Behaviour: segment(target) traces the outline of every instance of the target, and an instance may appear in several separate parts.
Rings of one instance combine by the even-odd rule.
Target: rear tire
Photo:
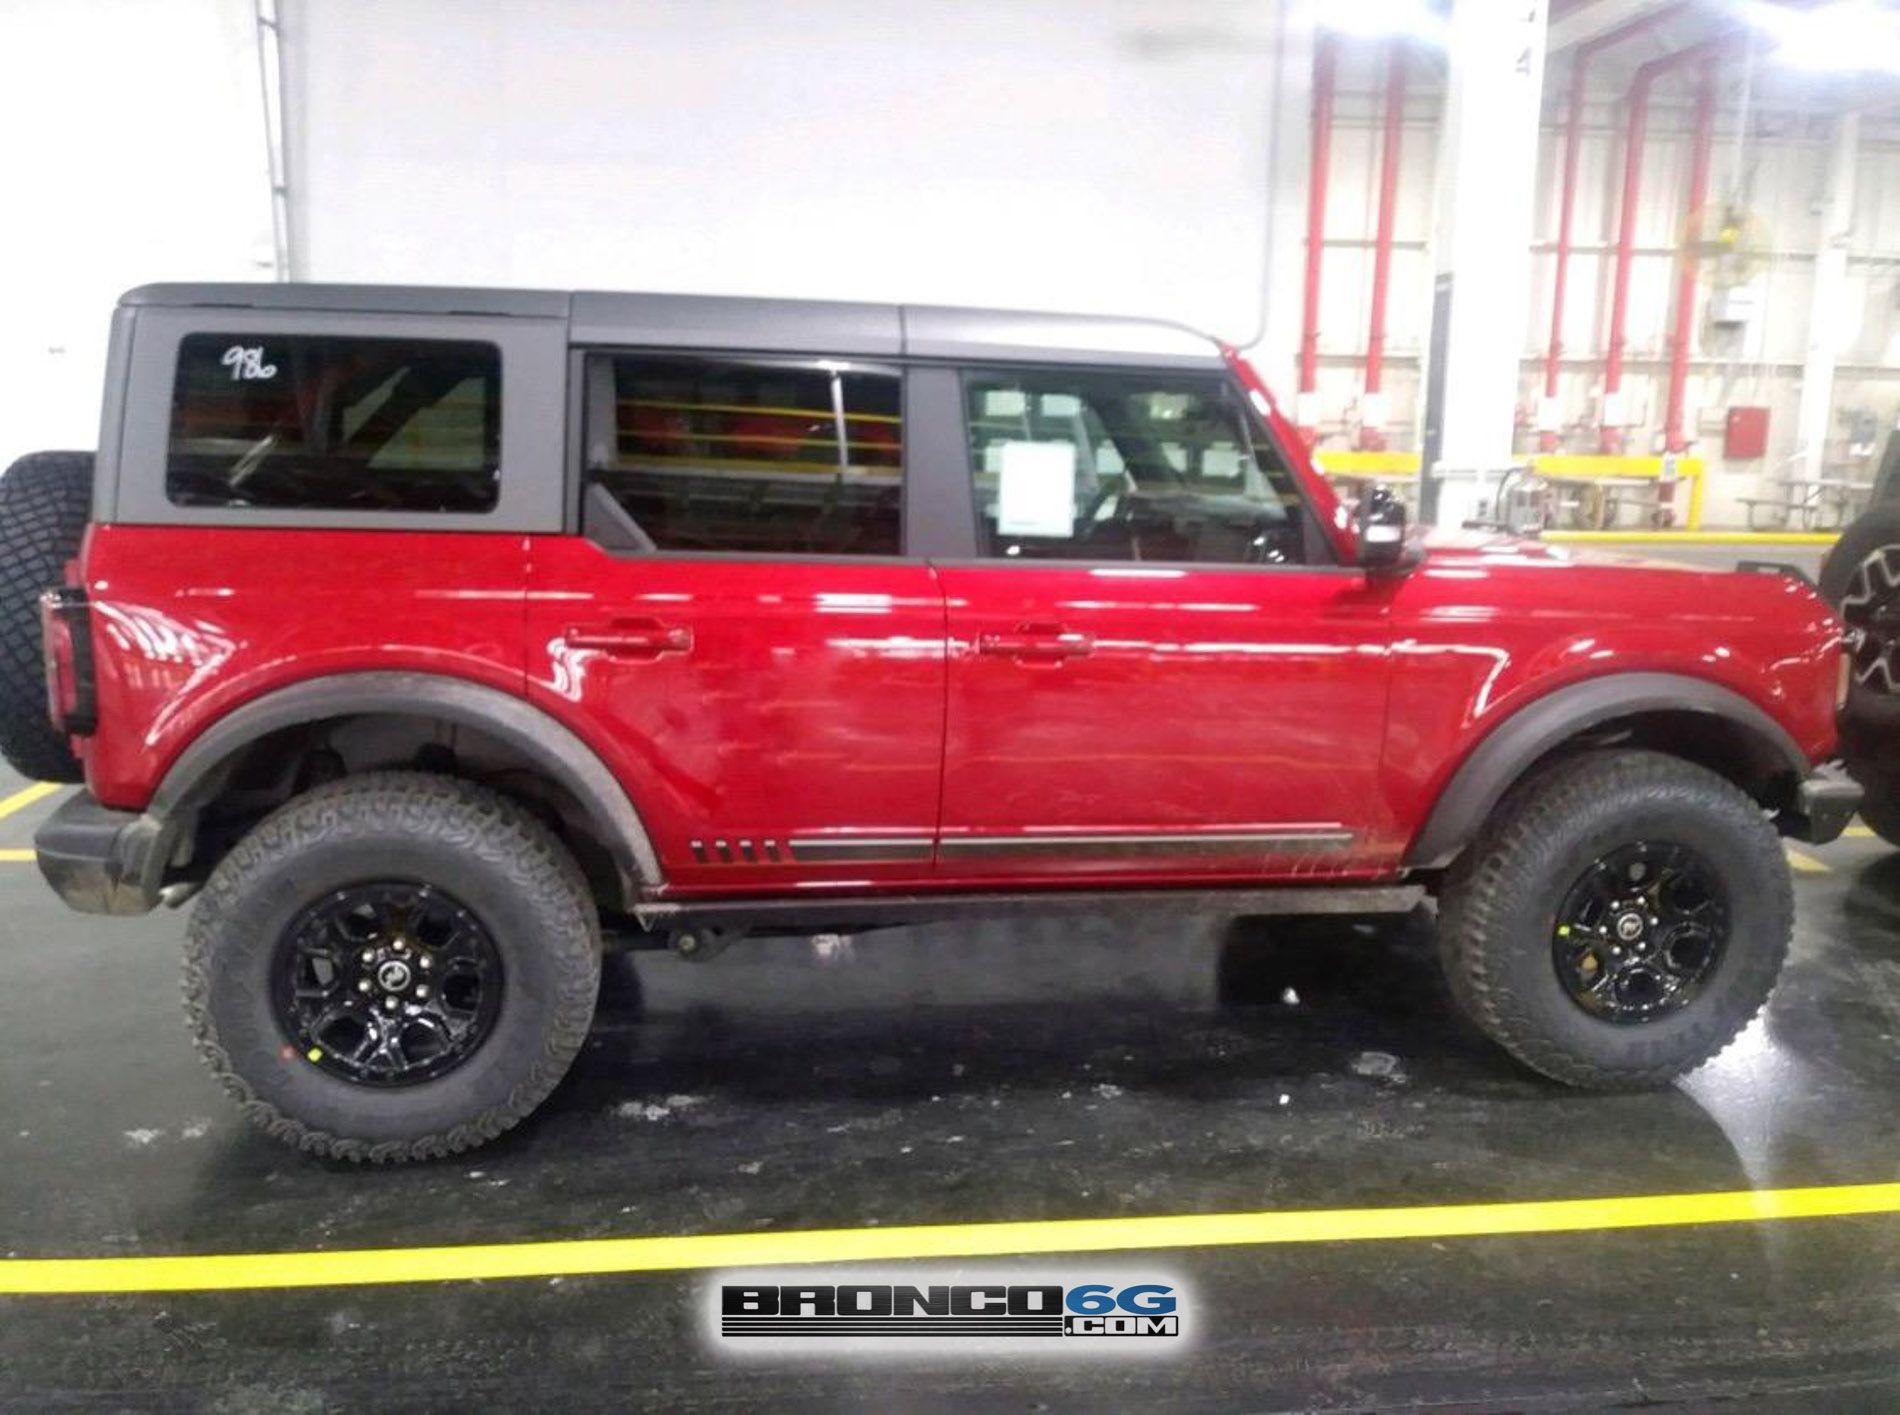
[[[1778,836],[1754,801],[1720,776],[1680,759],[1644,751],[1594,752],[1559,764],[1510,795],[1480,838],[1453,864],[1442,901],[1439,950],[1450,985],[1463,1009],[1486,1033],[1534,1070],[1569,1085],[1609,1091],[1653,1087],[1704,1063],[1725,1047],[1767,1002],[1785,957],[1794,919],[1789,871]],[[1688,884],[1671,883],[1670,855],[1686,864]],[[1714,943],[1694,943],[1698,926]]]
[[[309,1153],[357,1161],[396,1162],[448,1155],[490,1141],[534,1110],[556,1086],[587,1037],[599,988],[601,948],[597,913],[578,864],[546,827],[514,802],[472,782],[420,773],[391,772],[348,778],[298,797],[259,823],[213,871],[191,919],[184,970],[185,1005],[200,1051],[252,1121]]]
[[[61,584],[65,564],[76,555],[90,514],[94,455],[80,452],[41,452],[19,458],[0,477],[0,754],[24,776],[41,781],[78,782],[84,774],[66,739],[49,721],[38,599],[43,591]]]

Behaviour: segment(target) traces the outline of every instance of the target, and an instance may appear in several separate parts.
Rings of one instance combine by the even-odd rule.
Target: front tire
[[[1557,765],[1508,797],[1493,822],[1451,868],[1441,910],[1440,951],[1451,989],[1466,1012],[1485,1032],[1533,1070],[1569,1085],[1606,1090],[1650,1088],[1701,1065],[1725,1047],[1767,1002],[1785,957],[1794,919],[1789,872],[1778,836],[1753,800],[1718,775],[1681,759],[1643,751],[1594,752]]]
[[[538,1107],[564,1075],[588,1034],[599,986],[601,948],[597,915],[578,864],[546,827],[514,802],[471,782],[420,773],[390,772],[348,778],[298,797],[259,823],[212,872],[190,922],[184,973],[185,1004],[200,1051],[252,1121],[309,1153],[358,1161],[403,1161],[448,1155],[490,1141]]]

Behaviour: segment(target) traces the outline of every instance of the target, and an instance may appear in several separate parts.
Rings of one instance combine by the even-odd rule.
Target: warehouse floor
[[[1389,928],[1237,926],[1210,915],[1142,924],[936,928],[867,938],[829,964],[798,944],[742,946],[706,965],[647,955],[616,978],[590,1047],[543,1113],[493,1147],[456,1161],[386,1172],[311,1162],[246,1127],[191,1054],[176,1001],[182,913],[99,922],[65,912],[24,861],[0,854],[0,1250],[8,1259],[322,1250],[840,1227],[1431,1205],[1889,1182],[1899,1178],[1893,1103],[1900,1063],[1900,855],[1862,834],[1799,858],[1796,956],[1765,1019],[1719,1061],[1673,1091],[1621,1098],[1572,1094],[1525,1074],[1454,1017],[1433,965],[1428,917]],[[0,1405],[104,1404],[274,1411],[472,1404],[836,1407],[1100,1408],[1146,1398],[1185,1408],[1375,1405],[1410,1399],[1538,1406],[1828,1390],[1856,1405],[1900,1398],[1900,1215],[1212,1248],[1172,1243],[1112,1258],[1120,1272],[1169,1275],[1190,1293],[1191,1354],[1103,1353],[1071,1341],[1059,1359],[733,1359],[700,1334],[706,1275],[666,1271],[374,1287],[0,1298]],[[0,849],[21,850],[51,797],[0,819]],[[1015,1261],[1048,1282],[1076,1266],[1059,1254]]]

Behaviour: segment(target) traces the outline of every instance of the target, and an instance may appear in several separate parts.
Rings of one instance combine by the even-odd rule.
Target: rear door
[[[941,860],[944,873],[964,881],[1113,875],[1119,882],[1369,872],[1399,848],[1376,779],[1385,729],[1389,587],[1336,562],[1268,432],[1219,373],[996,367],[962,371],[978,559],[939,565],[949,610],[950,664]]]
[[[529,629],[531,690],[586,734],[627,785],[660,854],[670,893],[737,893],[831,886],[848,889],[929,879],[938,807],[944,708],[944,604],[933,568],[905,552],[902,377],[895,367],[846,359],[598,353],[587,357],[583,536],[537,538],[532,547]]]

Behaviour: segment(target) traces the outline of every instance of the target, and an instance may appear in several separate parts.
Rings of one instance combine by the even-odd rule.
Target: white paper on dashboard
[[[1008,441],[1000,445],[997,533],[1009,536],[1069,537],[1073,534],[1077,453],[1073,443]]]

